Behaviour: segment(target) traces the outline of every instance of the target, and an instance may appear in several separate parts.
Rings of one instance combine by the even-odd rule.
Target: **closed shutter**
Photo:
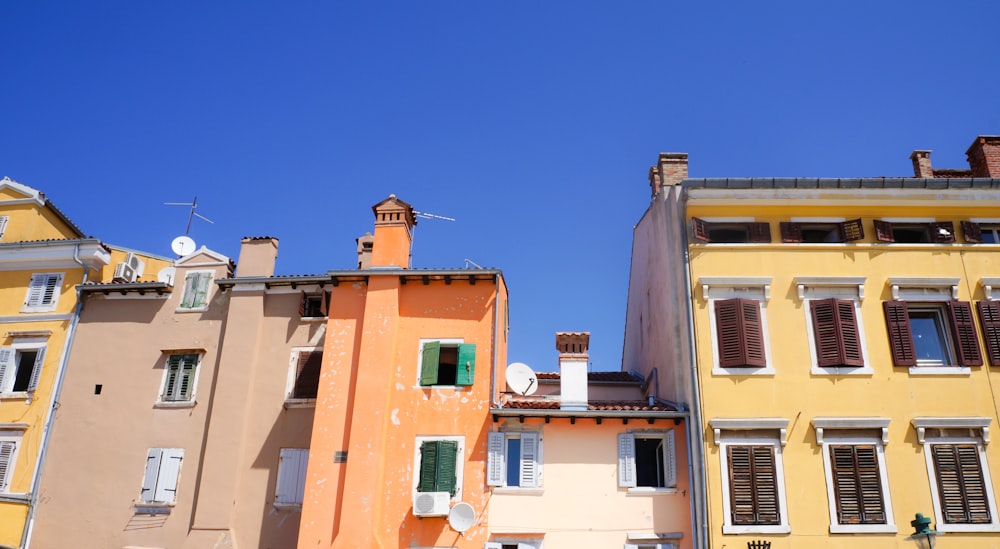
[[[901,301],[888,301],[883,303],[891,352],[894,364],[898,366],[916,366],[916,358],[906,303]]]
[[[692,218],[692,226],[694,238],[702,242],[710,242],[709,231],[709,223],[699,218]]]
[[[957,351],[959,365],[964,366],[981,366],[983,362],[976,331],[971,304],[968,302],[952,301],[946,303],[952,328],[952,333]]]
[[[197,283],[197,291],[196,293],[194,307],[202,307],[206,305],[208,300],[207,299],[209,291],[209,287],[211,280],[211,273],[200,273]]]
[[[198,282],[199,278],[199,273],[187,273],[185,280],[185,286],[182,298],[181,308],[191,308],[195,306],[197,295]]]
[[[299,353],[295,383],[293,390],[292,398],[317,398],[319,380],[321,372],[323,351],[304,351]]]
[[[951,243],[956,242],[954,226],[950,220],[945,222],[935,222],[929,224],[930,228],[931,240],[936,243]]]
[[[161,502],[174,502],[176,497],[177,485],[181,463],[183,456],[183,450],[174,448],[163,449],[162,457],[160,463],[160,472],[157,481],[154,496],[154,501]]]
[[[618,467],[619,487],[636,487],[637,483],[636,478],[635,447],[635,442],[634,435],[630,433],[623,433],[618,435]]]
[[[966,242],[973,243],[983,243],[981,229],[979,224],[977,223],[966,221],[962,221],[961,224]]]
[[[506,468],[504,461],[504,453],[506,434],[501,432],[490,432],[488,440],[487,473],[487,486],[502,486],[504,482]]]
[[[839,524],[885,524],[886,520],[876,448],[872,445],[830,445],[830,459],[837,506]]]
[[[12,384],[5,383],[8,373],[13,372],[15,353],[14,349],[10,347],[0,347],[0,391],[5,392],[9,391]]]
[[[845,242],[861,240],[864,238],[864,232],[861,219],[849,220],[841,223],[840,226],[841,240]]]
[[[303,500],[309,450],[305,449],[282,448],[280,452],[278,470],[278,477],[275,494],[275,503],[284,504],[301,504]]]
[[[996,366],[1000,366],[1000,303],[993,301],[981,301],[977,303],[981,326],[989,360],[992,365]]]
[[[951,523],[979,524],[991,522],[991,515],[979,455],[978,445],[972,444],[934,444],[931,448],[938,484],[939,494],[944,522]]]
[[[458,444],[456,441],[438,441],[437,468],[437,474],[435,491],[448,492],[453,496],[455,495],[457,486],[457,474]]]
[[[148,450],[147,459],[141,493],[140,500],[144,502],[151,502],[155,501],[156,486],[160,471],[160,465],[163,454],[163,450],[159,448],[153,448]]]
[[[732,521],[734,525],[767,525],[780,524],[780,510],[778,501],[777,480],[774,451],[773,446],[728,446],[727,450],[730,480]]]
[[[436,468],[438,452],[438,448],[437,441],[424,441],[421,445],[420,451],[421,455],[420,474],[417,492],[431,492],[435,491],[436,479]]]
[[[181,355],[180,366],[178,374],[178,381],[177,394],[174,400],[186,401],[191,399],[195,378],[195,372],[197,360],[197,355]]]
[[[876,240],[883,242],[895,242],[892,226],[892,223],[884,221],[878,219],[874,219],[873,222],[876,234]]]
[[[180,367],[180,355],[169,355],[166,367],[167,368],[161,400],[166,401],[170,401],[175,400],[176,389],[177,390]]]
[[[539,433],[521,433],[520,478],[520,486],[525,487],[534,487],[538,485],[539,469],[538,457],[539,451]]]
[[[864,366],[863,357],[853,300],[831,298],[828,299],[810,301],[810,311],[812,316],[818,367]]]
[[[677,486],[677,468],[676,461],[675,438],[673,430],[669,430],[664,435],[663,443],[664,475],[665,486],[672,488]]]
[[[422,353],[420,385],[433,385],[437,383],[438,379],[438,368],[440,356],[440,342],[424,342]]]
[[[14,466],[13,459],[14,451],[16,447],[16,443],[12,441],[2,441],[0,444],[0,492],[10,492],[10,483]]]
[[[29,392],[37,391],[46,352],[45,346],[37,349],[36,355],[27,390]]]
[[[736,298],[727,300],[720,300],[715,302],[720,367],[766,367],[762,326],[758,300]]]
[[[770,243],[771,241],[770,224],[765,222],[756,222],[754,223],[749,223],[748,226],[749,240],[753,243]]]
[[[802,226],[800,223],[782,222],[779,224],[782,242],[789,243],[798,243],[802,241],[802,236],[801,232]]]
[[[463,386],[468,386],[473,385],[474,381],[476,352],[476,344],[460,344],[458,350],[458,360],[456,368],[456,385]]]

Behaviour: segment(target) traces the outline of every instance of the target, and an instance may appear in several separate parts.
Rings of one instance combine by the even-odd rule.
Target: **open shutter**
[[[1,238],[4,233],[9,220],[9,216],[0,216],[0,236]]]
[[[996,366],[1000,366],[1000,303],[993,301],[981,301],[977,303],[981,326],[989,360],[992,365]],[[2,379],[2,374],[0,374],[0,379]]]
[[[456,494],[457,482],[457,475],[458,443],[455,441],[438,441],[437,472],[435,491],[448,492],[453,496]]]
[[[42,301],[47,277],[47,275],[37,274],[32,274],[27,295],[25,305],[35,307],[42,305]]]
[[[305,351],[299,353],[295,383],[293,390],[292,398],[317,398],[319,381],[322,363],[323,351]]]
[[[46,348],[41,346],[37,351],[32,371],[27,389],[28,393],[37,390],[44,362]]]
[[[12,475],[11,475],[14,465],[12,460],[14,451],[16,447],[16,443],[12,441],[2,441],[0,444],[0,491],[8,492]]]
[[[878,219],[874,219],[873,222],[876,234],[876,240],[883,242],[895,242],[892,226],[892,223],[884,221]]]
[[[301,293],[298,311],[299,317],[306,317],[307,301],[307,295],[305,291],[302,291]]]
[[[634,435],[630,433],[623,433],[618,435],[618,453],[619,487],[633,487],[637,486],[636,477],[635,448],[635,442]]]
[[[951,243],[956,242],[954,226],[951,221],[947,221],[943,222],[935,222],[929,224],[930,234],[931,240],[936,243]]]
[[[748,226],[749,240],[753,243],[770,243],[771,241],[770,224],[765,222],[756,222],[754,223],[749,223]]]
[[[487,473],[487,486],[502,486],[504,482],[506,468],[504,462],[504,448],[506,435],[501,432],[490,432],[488,440]]]
[[[817,364],[821,367],[864,366],[859,334],[853,301],[833,298],[811,301],[809,305],[812,318],[817,356]]]
[[[971,243],[983,243],[981,229],[979,224],[977,223],[966,221],[962,221],[961,224],[965,241]]]
[[[437,467],[438,445],[438,441],[424,441],[421,445],[421,461],[419,474],[420,474],[417,492],[431,492],[435,491]]]
[[[850,220],[840,223],[840,234],[842,242],[856,241],[864,239],[864,232],[861,218],[858,219]]]
[[[174,502],[176,494],[180,467],[183,456],[183,450],[175,448],[162,449],[162,456],[160,464],[160,473],[156,483],[156,487],[154,495],[154,501],[161,502]]]
[[[971,304],[968,302],[956,301],[947,302],[947,307],[952,328],[952,333],[957,352],[959,364],[963,366],[981,366],[983,362],[976,331]]]
[[[55,303],[58,293],[62,277],[61,275],[48,275],[45,280],[45,284],[41,301],[41,305],[50,305]]]
[[[320,311],[323,316],[329,316],[329,311],[332,291],[322,291],[321,294],[321,306]]]
[[[15,352],[13,348],[9,347],[0,347],[0,391],[7,391],[10,384],[5,383],[6,377],[8,373],[13,371],[13,364],[15,357]]]
[[[144,502],[151,502],[155,501],[156,488],[160,470],[160,466],[163,455],[163,450],[159,448],[153,448],[148,451],[146,464],[140,499]]]
[[[886,319],[889,342],[894,364],[898,366],[916,366],[916,358],[906,303],[902,301],[885,301],[883,305]]]
[[[438,368],[440,356],[440,341],[428,342],[423,344],[420,381],[420,385],[433,385],[437,383],[438,379]]]
[[[802,237],[801,230],[802,226],[800,223],[786,222],[782,222],[779,224],[782,240],[782,242],[791,243],[797,243],[802,242]]]
[[[309,451],[305,449],[282,448],[280,452],[278,471],[278,477],[275,495],[275,502],[287,504],[301,504],[303,500],[306,473]]]
[[[663,453],[664,467],[664,474],[665,486],[672,488],[677,487],[677,469],[676,460],[675,439],[674,430],[668,430],[664,435],[663,443],[664,443]]]
[[[709,223],[699,218],[692,218],[692,223],[693,235],[695,239],[705,243],[711,242],[709,235]]]
[[[520,478],[520,486],[525,487],[533,487],[538,485],[539,467],[538,461],[539,447],[539,433],[521,433]]]
[[[948,523],[990,523],[991,519],[986,490],[976,444],[934,444],[931,449],[938,482],[939,493],[944,521]]]
[[[460,344],[458,351],[458,359],[456,369],[456,385],[465,386],[473,385],[474,381],[476,350],[476,344]]]

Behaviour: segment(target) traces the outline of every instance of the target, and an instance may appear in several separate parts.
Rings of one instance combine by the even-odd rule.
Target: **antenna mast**
[[[185,206],[190,207],[190,211],[185,232],[184,234],[186,237],[189,233],[192,221],[195,216],[213,225],[214,221],[196,212],[197,203],[197,199],[196,195],[191,203],[165,202],[164,205],[173,206]]]

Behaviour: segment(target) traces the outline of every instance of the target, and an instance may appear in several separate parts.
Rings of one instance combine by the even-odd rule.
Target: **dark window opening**
[[[520,438],[508,437],[506,440],[506,455],[507,471],[506,486],[511,487],[516,487],[520,486],[520,480],[521,442]]]
[[[873,223],[875,227],[877,240],[883,242],[908,243],[955,243],[955,230],[952,222],[939,222],[913,223],[891,222],[875,219]]]
[[[665,487],[664,454],[664,443],[662,438],[643,438],[635,437],[636,485],[640,487]]]
[[[893,225],[893,233],[894,241],[898,243],[927,243],[931,242],[929,232],[926,226]]]
[[[711,242],[728,243],[740,243],[749,241],[749,235],[745,226],[731,226],[723,225],[710,228],[708,234]]]
[[[455,385],[457,380],[458,346],[447,346],[443,345],[440,350],[438,366],[438,385]]]
[[[771,242],[770,233],[770,224],[763,222],[711,222],[696,218],[692,218],[694,238],[702,242],[715,243],[767,243]]]
[[[304,351],[299,353],[297,364],[295,381],[291,396],[291,398],[300,399],[314,399],[317,397],[319,381],[321,371],[323,354],[321,350],[319,351]]]
[[[38,352],[36,351],[19,351],[16,358],[17,362],[17,367],[15,379],[12,391],[16,392],[27,391],[29,387]]]

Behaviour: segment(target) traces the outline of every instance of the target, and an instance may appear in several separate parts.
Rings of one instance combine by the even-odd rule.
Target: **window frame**
[[[816,429],[817,442],[822,449],[830,519],[830,533],[897,533],[897,528],[895,524],[884,451],[887,435],[889,420],[882,418],[815,418],[812,423]],[[833,476],[833,465],[831,451],[834,446],[873,446],[875,450],[875,457],[879,478],[879,486],[885,523],[841,523],[840,518],[837,484]],[[881,435],[870,435],[857,432],[879,430]]]
[[[475,386],[475,371],[477,346],[473,343],[465,343],[464,338],[429,338],[419,340],[416,370],[416,380],[415,387],[423,389],[440,388],[461,390],[462,388]],[[425,359],[429,357],[428,344],[438,343],[443,346],[453,346],[458,348],[456,362],[460,362],[463,355],[463,347],[466,353],[472,353],[471,369],[468,375],[469,383],[458,383],[460,379],[456,370],[456,384],[425,383]],[[436,381],[438,377],[437,366],[436,364],[434,376]]]
[[[963,231],[963,236],[966,243],[976,244],[995,245],[1000,244],[1000,219],[992,218],[972,218],[974,219],[960,221]],[[987,232],[992,233],[994,240],[993,242],[985,242],[982,235]]]
[[[811,373],[815,375],[874,375],[868,354],[866,337],[861,310],[861,302],[864,297],[865,277],[795,277],[798,298],[802,301],[810,355]],[[820,340],[820,336],[836,337],[838,355],[849,358],[848,344],[842,326],[845,319],[839,315],[832,334],[817,329],[816,322],[816,307],[826,300],[835,299],[835,303],[848,302],[853,303],[854,336],[857,340],[859,365],[820,365],[820,358]]]
[[[301,509],[304,499],[306,480],[307,467],[309,459],[309,448],[280,448],[279,455],[273,501],[272,505],[276,508],[283,509]],[[285,484],[292,481],[294,485],[290,487]],[[283,500],[283,496],[291,496]],[[289,471],[288,467],[295,467]]]
[[[41,273],[32,273],[29,282],[23,305],[21,309],[21,313],[51,312],[56,310],[62,291],[62,286],[65,279],[65,272],[43,272]],[[51,291],[48,300],[45,299],[51,285]],[[50,279],[55,281],[50,283]]]
[[[0,397],[10,397],[19,398],[37,391],[45,361],[47,348],[47,341],[39,339],[22,339],[14,341],[10,346],[0,348]],[[15,391],[14,389],[20,370],[19,358],[24,351],[34,351],[36,355],[29,378],[28,384],[25,389]]]
[[[771,277],[700,277],[699,282],[702,288],[702,298],[708,302],[708,310],[712,356],[712,374],[732,376],[763,375],[775,375],[772,356],[766,310],[770,295]],[[758,304],[758,315],[764,366],[722,366],[720,340],[724,334],[720,330],[716,307],[717,303],[734,299],[756,300]],[[745,349],[746,345],[745,338],[742,343]]]
[[[412,497],[421,492],[419,490],[421,479],[422,453],[422,444],[425,442],[439,442],[452,441],[457,443],[455,471],[455,494],[451,495],[451,501],[462,501],[462,488],[464,477],[465,453],[465,436],[422,436],[415,437],[414,456],[413,462],[414,466],[412,478]]]
[[[721,497],[723,504],[723,534],[770,534],[790,532],[782,450],[787,441],[788,420],[784,418],[712,418],[709,423],[714,432],[714,442],[719,448],[719,459],[721,478]],[[732,514],[732,493],[730,483],[728,450],[730,446],[771,446],[773,450],[776,485],[776,501],[778,508],[779,524],[767,525],[734,524]]]
[[[503,430],[490,432],[488,438],[487,469],[486,479],[487,485],[493,487],[494,491],[501,490],[508,490],[521,493],[528,491],[537,492],[542,488],[542,467],[543,463],[542,448],[542,437],[540,432],[536,431]],[[518,466],[519,485],[512,486],[507,483],[510,474],[507,456],[509,440],[514,438],[521,439]],[[525,453],[525,439],[534,441],[534,449]]]
[[[166,351],[164,361],[163,372],[157,398],[155,403],[156,407],[190,407],[196,405],[197,388],[204,352],[191,350]],[[190,388],[187,398],[165,398],[171,373],[171,361],[174,356],[181,357],[191,356],[195,358],[190,377]],[[181,381],[183,362],[178,365],[178,379],[173,386],[177,387]]]
[[[308,320],[324,319],[328,317],[332,291],[322,289],[318,292],[310,292],[302,291],[299,307],[299,315],[301,319]],[[318,309],[316,310],[320,315],[310,315],[306,313],[312,312],[310,302],[319,299]]]
[[[24,430],[4,429],[0,429],[0,493],[10,494],[15,492],[10,491],[16,467],[17,460],[24,434]],[[3,453],[7,453],[6,458]]]
[[[678,479],[676,442],[674,429],[658,430],[635,429],[618,435],[618,488],[627,488],[628,493],[639,493],[660,492],[673,493],[677,491]],[[661,440],[663,444],[662,466],[663,470],[663,486],[638,486],[638,472],[639,466],[635,443],[635,439]]]
[[[839,244],[863,240],[865,235],[861,218],[849,220],[842,218],[792,218],[791,221],[779,223],[780,232],[783,243],[797,243],[809,245],[822,244]],[[818,228],[816,227],[828,228],[832,231],[835,230],[837,234],[837,240],[825,240],[821,242],[805,241],[802,235],[803,229]]]
[[[176,503],[176,497],[180,482],[180,474],[184,456],[184,448],[162,448],[158,447],[148,449],[139,498],[135,502],[135,507],[173,507]],[[172,499],[156,499],[157,495],[163,492],[172,492]],[[143,494],[148,491],[152,491],[152,499],[145,499]],[[161,486],[161,479],[165,471],[168,476],[163,478],[164,486],[173,486],[170,488]],[[155,476],[153,476],[150,467],[154,462],[156,466]]]
[[[691,217],[691,230],[692,240],[706,244],[763,244],[772,242],[770,226],[770,222],[760,222],[753,218],[742,217],[726,218],[709,217],[705,218]],[[711,231],[725,228],[732,227],[745,231],[746,240],[711,240]]]
[[[305,369],[310,367],[307,359],[306,364],[301,364],[302,357],[306,354],[313,355],[319,354],[316,376],[317,392],[318,393],[319,378],[322,370],[322,363],[323,347],[292,347],[290,355],[288,372],[286,380],[285,403],[291,405],[314,406],[317,398],[316,396],[309,396],[301,397],[295,396],[295,392],[299,377]],[[300,363],[303,369],[300,372]]]
[[[539,539],[528,539],[500,536],[484,543],[484,549],[503,549],[503,545],[515,545],[519,549],[543,549],[543,540]]]
[[[8,225],[10,216],[8,215],[2,215],[0,218],[0,239],[2,239]]]
[[[212,283],[215,277],[215,270],[190,270],[185,273],[183,290],[180,296],[180,303],[177,308],[177,312],[198,312],[207,310],[212,298]],[[203,289],[200,290],[188,282],[192,277],[201,277],[204,276]],[[194,292],[191,303],[187,306],[189,292]],[[198,293],[203,292],[203,303],[198,303]]]
[[[884,243],[890,243],[912,245],[947,244],[956,242],[954,223],[950,221],[938,221],[933,218],[875,218],[873,222],[876,241]],[[896,228],[919,228],[926,231],[927,242],[896,242],[895,233]]]
[[[883,302],[883,306],[890,352],[894,365],[898,367],[909,367],[909,374],[971,374],[970,367],[983,365],[983,357],[970,302],[947,299],[900,299]],[[921,363],[918,357],[912,326],[913,312],[932,314],[937,329],[942,338],[943,351],[949,363],[941,364],[927,362]]]

